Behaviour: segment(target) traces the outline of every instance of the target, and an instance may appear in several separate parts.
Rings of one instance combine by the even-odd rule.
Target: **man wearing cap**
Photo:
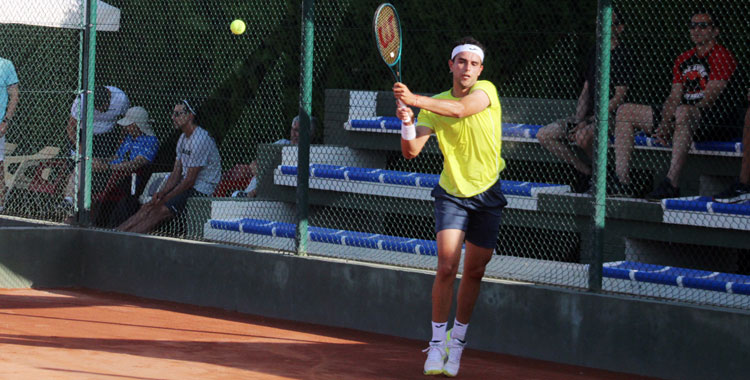
[[[485,269],[496,247],[503,207],[508,203],[501,191],[500,173],[506,166],[501,154],[501,107],[496,88],[490,81],[477,80],[483,69],[485,47],[471,37],[465,37],[455,43],[448,63],[452,76],[452,89],[431,97],[415,95],[401,82],[393,86],[394,98],[408,106],[421,108],[415,128],[413,110],[407,107],[398,107],[397,116],[403,120],[401,146],[403,155],[408,159],[417,157],[432,133],[436,134],[444,159],[443,170],[438,184],[431,193],[434,198],[438,256],[438,266],[432,290],[432,338],[427,349],[427,358],[424,364],[424,374],[431,375],[444,374],[451,377],[458,373],[462,352],[466,342],[466,333]],[[464,267],[457,297],[456,314],[452,330],[445,334],[452,303],[454,283],[465,241]]]
[[[152,198],[149,202],[141,207],[138,212],[119,226],[118,230],[133,232],[144,233],[151,231],[161,223],[177,216],[184,210],[190,197],[206,197],[211,195],[221,178],[221,165],[219,153],[214,140],[207,131],[198,125],[198,116],[195,105],[186,99],[175,105],[172,115],[173,125],[183,131],[176,146],[176,158],[173,169],[162,188]]]
[[[109,174],[107,183],[104,189],[96,195],[96,204],[92,206],[92,219],[97,226],[107,227],[113,225],[109,221],[110,214],[116,206],[115,202],[119,201],[131,192],[131,188],[141,188],[145,179],[139,171],[155,159],[159,145],[158,140],[153,131],[147,111],[142,107],[131,107],[126,113],[124,117],[117,122],[123,129],[126,134],[124,140],[117,150],[115,155],[110,160],[94,158],[92,162],[92,168],[94,172]],[[118,224],[131,215],[128,215],[124,218],[120,215],[112,215]],[[130,176],[135,173],[134,179]]]
[[[152,128],[148,113],[143,107],[136,106],[128,109],[123,118],[116,122],[122,127],[126,135],[124,140],[117,150],[113,159],[109,161],[95,158],[92,162],[92,167],[94,171],[110,170],[120,172],[132,172],[146,164],[153,161],[156,155],[158,148],[158,140],[155,135]]]
[[[2,212],[5,186],[4,177],[4,164],[3,164],[5,153],[5,135],[13,118],[19,97],[18,84],[19,80],[13,63],[9,60],[0,57],[0,210]]]

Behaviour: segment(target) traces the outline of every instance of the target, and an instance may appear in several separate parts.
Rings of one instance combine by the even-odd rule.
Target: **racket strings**
[[[389,65],[393,64],[399,59],[400,53],[400,26],[396,16],[392,8],[388,7],[384,7],[378,14],[376,20],[376,30],[377,46],[380,53],[385,62]]]

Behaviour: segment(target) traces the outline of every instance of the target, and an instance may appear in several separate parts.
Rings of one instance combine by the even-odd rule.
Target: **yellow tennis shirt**
[[[439,115],[424,109],[419,111],[417,125],[428,127],[436,134],[439,146],[444,158],[443,170],[438,184],[448,193],[457,197],[471,197],[485,191],[497,181],[500,173],[505,167],[505,162],[501,156],[502,135],[501,106],[496,88],[490,81],[477,81],[469,93],[479,90],[485,91],[490,100],[490,105],[479,113],[463,118],[456,118]],[[451,95],[450,90],[432,97],[438,99],[461,100]]]

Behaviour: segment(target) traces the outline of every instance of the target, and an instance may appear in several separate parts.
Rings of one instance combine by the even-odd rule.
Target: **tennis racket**
[[[376,46],[381,57],[387,66],[391,71],[396,82],[401,82],[401,67],[402,37],[400,20],[397,12],[394,6],[389,3],[382,3],[376,10],[373,19],[373,25],[375,41]],[[399,108],[406,107],[404,103],[399,100]],[[409,125],[411,121],[406,121]]]

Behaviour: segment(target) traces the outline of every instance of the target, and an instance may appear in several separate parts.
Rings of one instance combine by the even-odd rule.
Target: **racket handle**
[[[409,125],[413,124],[411,120],[409,119],[402,119],[402,126],[405,125]],[[406,105],[401,100],[397,100],[399,110],[400,109],[406,108]]]

